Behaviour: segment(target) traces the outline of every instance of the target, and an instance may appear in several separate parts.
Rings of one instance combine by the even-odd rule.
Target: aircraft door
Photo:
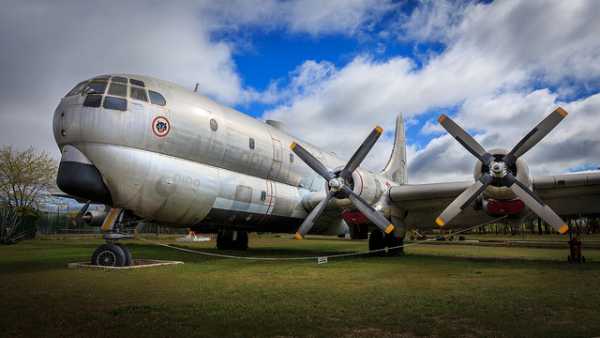
[[[269,174],[269,178],[278,178],[280,174],[282,168],[283,156],[283,151],[281,141],[277,139],[273,138],[272,137],[273,149],[273,159],[271,169]]]

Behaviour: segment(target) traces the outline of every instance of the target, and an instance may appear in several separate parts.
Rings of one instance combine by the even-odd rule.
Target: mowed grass
[[[67,262],[86,261],[100,240],[66,237],[28,241],[12,246],[0,246],[0,336],[217,336],[240,337],[265,336],[379,337],[386,336],[456,336],[587,337],[600,335],[600,263],[600,250],[588,250],[584,253],[590,262],[582,265],[571,265],[564,262],[568,250],[434,245],[408,246],[404,257],[372,257],[333,259],[326,264],[317,265],[315,261],[253,261],[213,258],[180,252],[141,241],[134,241],[128,244],[136,258],[170,259],[185,261],[182,265],[123,271],[102,271],[66,268]],[[331,239],[293,240],[271,236],[251,237],[250,250],[240,255],[280,257],[314,256],[366,250],[366,242]],[[214,252],[214,242],[178,245]],[[161,239],[165,242],[175,243],[173,239]]]

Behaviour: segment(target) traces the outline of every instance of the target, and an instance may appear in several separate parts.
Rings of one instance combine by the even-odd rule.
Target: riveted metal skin
[[[72,189],[68,192],[78,197],[133,211],[139,217],[168,225],[185,227],[194,226],[210,232],[222,226],[257,231],[294,232],[307,214],[307,208],[314,208],[314,194],[324,194],[324,180],[295,155],[288,145],[299,142],[329,168],[339,167],[346,163],[332,154],[323,151],[286,133],[281,129],[221,105],[203,96],[172,83],[145,76],[126,74],[112,74],[116,76],[143,81],[146,89],[161,93],[167,104],[163,106],[128,98],[126,111],[95,107],[83,107],[85,96],[80,94],[64,97],[56,109],[53,120],[53,129],[56,142],[61,149],[76,150],[81,156],[77,158],[63,156],[59,177],[74,176],[66,172],[67,167],[87,165],[97,169],[96,181],[103,184],[107,191],[92,193]],[[352,176],[365,184],[359,193],[372,204],[381,192],[365,186],[377,180],[390,181],[359,167]]]

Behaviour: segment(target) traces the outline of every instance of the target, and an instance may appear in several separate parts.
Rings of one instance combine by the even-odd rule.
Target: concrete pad
[[[124,270],[145,268],[172,265],[185,264],[181,261],[152,260],[148,259],[134,259],[132,265],[128,266],[119,267],[105,266],[93,265],[88,262],[83,262],[69,263],[66,267],[73,269],[77,268],[90,269],[116,270]]]

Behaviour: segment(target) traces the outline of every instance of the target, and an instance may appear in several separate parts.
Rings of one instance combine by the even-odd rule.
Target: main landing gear
[[[375,229],[370,233],[369,240],[369,251],[380,250],[379,252],[375,253],[375,255],[384,256],[396,256],[403,255],[404,251],[402,246],[403,244],[403,237],[396,237],[393,233],[385,235],[380,229]],[[386,251],[382,250],[382,249],[388,248]]]
[[[220,250],[246,250],[248,247],[248,233],[245,231],[222,230],[218,232],[217,239],[217,248]]]

